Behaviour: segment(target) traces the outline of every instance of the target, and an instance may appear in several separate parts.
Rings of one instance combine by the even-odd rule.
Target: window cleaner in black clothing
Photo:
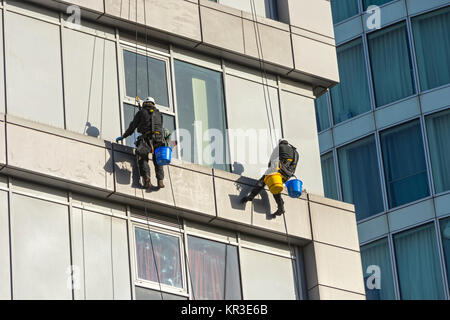
[[[141,134],[135,143],[139,169],[141,175],[144,180],[144,188],[146,189],[151,188],[150,175],[150,167],[148,163],[149,159],[148,154],[152,153],[153,157],[152,158],[155,168],[157,181],[158,181],[158,188],[164,188],[164,172],[163,167],[159,166],[156,161],[155,150],[162,146],[167,146],[167,138],[163,129],[163,117],[160,111],[156,107],[155,99],[149,96],[143,103],[141,108],[134,117],[128,128],[122,136],[117,138],[116,142],[121,141],[131,135],[136,130]],[[136,99],[140,105],[139,97]]]
[[[294,174],[299,160],[299,155],[295,147],[285,140],[280,140],[278,146],[274,149],[270,158],[269,167],[265,174],[257,183],[249,195],[240,200],[245,204],[246,202],[251,201],[264,189],[265,184],[264,180],[267,175],[277,172],[279,172],[282,176],[283,183],[287,182]],[[281,215],[285,213],[284,202],[280,194],[273,195],[278,207],[278,208],[274,215]]]

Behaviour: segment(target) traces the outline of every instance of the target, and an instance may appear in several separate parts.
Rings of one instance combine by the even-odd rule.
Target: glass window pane
[[[334,160],[333,153],[331,152],[321,157],[322,172],[325,197],[333,199],[338,200],[335,169],[334,164]]]
[[[178,237],[173,236],[140,228],[135,228],[137,265],[138,269],[138,279],[150,281],[178,288],[183,288],[180,252],[180,245]]]
[[[394,1],[392,0],[363,0],[364,8],[364,10],[367,10],[368,7],[374,5],[379,6],[383,6],[381,5]]]
[[[178,117],[180,136],[181,156],[183,160],[220,169],[229,171],[229,167],[226,163],[226,154],[227,150],[226,133],[225,110],[222,77],[221,73],[175,60],[175,67],[176,89],[177,99]]]
[[[169,107],[168,88],[168,82],[166,70],[166,64],[164,61],[138,54],[125,50],[124,51],[124,60],[126,84],[126,95],[133,98],[137,96],[144,99],[150,96],[154,97],[158,106],[159,105]],[[136,90],[136,63],[138,69],[137,80],[138,86]]]
[[[346,202],[355,204],[357,221],[381,212],[384,210],[379,171],[375,141],[373,135],[343,147],[338,151],[343,199]]]
[[[135,115],[138,111],[138,107],[128,104],[124,104],[124,120],[125,126],[124,131],[127,129],[134,118]],[[126,145],[131,147],[135,147],[134,143],[139,135],[135,129],[135,132],[124,140]]]
[[[440,222],[440,226],[442,242],[443,250],[444,252],[445,262],[447,273],[447,279],[450,286],[450,218],[446,218],[445,220],[441,220]]]
[[[395,299],[395,295],[391,263],[388,243],[387,238],[380,240],[361,247],[361,257],[365,282],[366,298],[368,300],[391,300]],[[376,274],[370,267],[375,266],[380,273]],[[368,287],[368,283],[375,286]],[[375,276],[375,280],[370,278]]]
[[[411,230],[406,231],[394,236],[394,242],[401,296],[402,300],[419,299],[444,299],[443,285],[434,224],[430,224]]]
[[[381,143],[386,181],[389,204],[390,209],[411,202],[421,199],[429,195],[429,188],[423,143],[420,122],[417,120],[404,125],[387,130],[381,133]]]
[[[426,121],[429,145],[435,190],[438,193],[450,190],[450,109],[427,117]]]
[[[413,78],[413,74],[408,37],[406,29],[406,24],[402,22],[391,27],[368,34],[370,58],[371,62],[374,85],[376,102],[377,107],[382,106],[409,96],[415,93]]]
[[[268,18],[275,20],[279,20],[278,13],[277,0],[265,0],[266,16]]]
[[[358,0],[331,0],[331,4],[333,20],[334,24],[336,24],[359,13],[358,2]]]
[[[363,113],[370,110],[370,103],[367,79],[366,67],[362,43],[362,39],[359,38],[337,48],[337,53],[340,79],[340,83],[331,89],[332,105],[333,108],[334,122],[336,124]]]
[[[320,132],[330,127],[328,103],[328,96],[327,94],[323,94],[323,95],[315,100],[316,118],[318,130],[318,132]]]
[[[426,90],[441,86],[450,83],[450,61],[449,57],[450,53],[450,7],[417,17],[412,20],[412,25],[414,37],[421,89]]]
[[[193,295],[196,300],[237,300],[241,299],[241,294],[240,277],[237,247],[217,242],[190,236],[188,236],[190,275],[192,277]]]

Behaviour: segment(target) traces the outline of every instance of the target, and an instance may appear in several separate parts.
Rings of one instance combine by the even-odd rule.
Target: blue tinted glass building
[[[442,0],[433,1],[411,0],[382,1],[366,0],[331,0],[340,76],[340,83],[316,100],[316,108],[325,195],[330,198],[355,204],[358,223],[358,229],[367,299],[449,299],[450,239],[450,1]]]

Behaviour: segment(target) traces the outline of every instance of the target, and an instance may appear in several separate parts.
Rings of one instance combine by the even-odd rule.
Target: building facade
[[[354,206],[324,197],[314,102],[315,97],[339,82],[330,1],[249,1],[245,7],[242,1],[176,0],[42,0],[8,1],[0,2],[0,277],[0,299],[365,299],[364,287]],[[126,129],[137,110],[135,96],[145,99],[149,95],[155,97],[173,140],[177,142],[171,165],[164,167],[166,189],[142,191],[133,148],[134,136],[119,144],[113,143]],[[267,190],[245,207],[239,201],[261,175],[273,148],[282,136],[299,148],[301,159],[297,173],[307,191],[297,200],[284,193],[286,215],[274,218],[275,202]]]
[[[429,1],[407,0],[389,1],[357,0],[339,1],[331,1],[341,83],[316,100],[316,105],[324,185],[326,197],[355,204],[364,277],[373,275],[379,279],[380,286],[366,288],[367,299],[449,299],[450,243],[450,52],[450,1]]]

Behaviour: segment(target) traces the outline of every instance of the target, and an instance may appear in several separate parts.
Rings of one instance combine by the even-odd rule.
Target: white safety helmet
[[[149,97],[144,101],[143,106],[154,105],[152,106],[156,105],[155,99],[153,97]]]

